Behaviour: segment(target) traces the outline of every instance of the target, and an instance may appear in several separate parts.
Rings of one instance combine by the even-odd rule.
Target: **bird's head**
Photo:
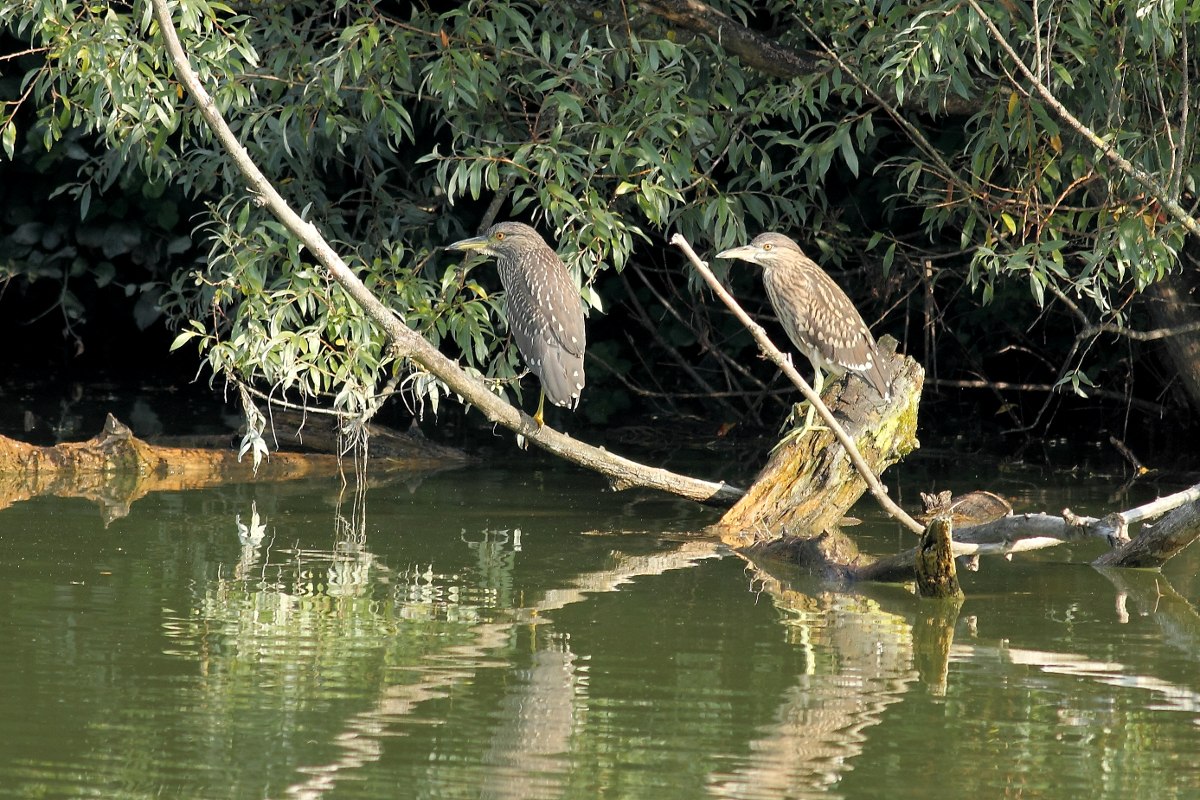
[[[722,251],[715,256],[719,258],[726,258],[742,260],[764,266],[773,266],[790,255],[797,255],[804,256],[803,252],[795,242],[782,234],[769,232],[761,234],[753,239],[749,244]]]
[[[495,257],[512,256],[525,252],[532,248],[543,248],[548,247],[536,230],[525,224],[517,222],[501,222],[490,227],[484,235],[457,241],[445,247],[450,250],[478,252],[482,254]]]

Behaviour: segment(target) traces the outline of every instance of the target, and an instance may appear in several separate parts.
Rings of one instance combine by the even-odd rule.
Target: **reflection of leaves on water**
[[[243,546],[256,547],[261,544],[266,532],[266,525],[257,511],[256,501],[252,501],[250,515],[248,524],[243,523],[240,514],[235,515],[235,522],[238,532],[239,540]]]
[[[256,501],[252,501],[248,524],[244,523],[240,514],[235,514],[235,523],[241,548],[240,554],[235,570],[235,578],[244,579],[251,575],[259,560],[259,551],[266,534],[266,522],[258,513]]]
[[[515,568],[516,554],[522,550],[521,538],[523,533],[520,528],[492,530],[485,529],[476,535],[470,534],[463,528],[459,538],[477,555],[478,575],[475,579],[480,587],[494,593],[498,603],[506,606],[511,603],[513,596],[512,576]]]
[[[313,667],[342,668],[354,657],[372,649],[397,665],[456,642],[471,640],[471,627],[504,616],[511,599],[514,555],[520,548],[520,531],[485,531],[475,537],[463,532],[464,545],[478,554],[478,569],[465,574],[439,571],[434,564],[409,565],[398,570],[382,562],[365,544],[365,537],[341,535],[356,527],[339,520],[337,540],[331,549],[275,546],[286,533],[273,529],[252,503],[249,515],[235,517],[241,551],[232,573],[223,568],[209,581],[197,584],[197,596],[190,614],[169,613],[163,629],[176,646],[170,651],[185,657],[203,657],[209,670],[220,663],[299,660]]]

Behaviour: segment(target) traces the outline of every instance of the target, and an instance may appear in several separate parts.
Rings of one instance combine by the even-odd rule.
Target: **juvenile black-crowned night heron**
[[[863,319],[843,290],[791,239],[779,233],[762,233],[746,245],[722,251],[716,257],[738,259],[757,264],[763,268],[763,280],[769,299],[793,345],[809,359],[814,368],[813,390],[819,395],[824,384],[823,371],[835,377],[848,372],[861,375],[885,401],[890,397],[889,382],[883,370],[876,343]],[[803,430],[811,429],[814,409],[810,405]]]
[[[584,316],[580,295],[564,263],[532,227],[518,222],[503,222],[491,226],[484,235],[454,242],[447,249],[478,252],[495,258],[506,295],[507,323],[523,359],[539,379],[542,389],[534,419],[542,426],[544,401],[547,396],[554,405],[575,408],[585,384],[584,355],[586,342]]]

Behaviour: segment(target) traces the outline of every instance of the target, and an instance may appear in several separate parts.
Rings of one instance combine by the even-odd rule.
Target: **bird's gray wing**
[[[524,358],[541,380],[548,398],[557,405],[571,406],[578,398],[585,384],[583,361],[586,339],[584,315],[579,294],[565,266],[553,251],[547,248],[546,259],[547,268],[533,270],[518,268],[500,271],[506,291],[509,327]]]

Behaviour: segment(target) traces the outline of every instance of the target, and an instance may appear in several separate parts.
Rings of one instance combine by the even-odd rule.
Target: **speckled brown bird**
[[[813,388],[819,395],[823,386],[823,371],[835,377],[848,372],[857,374],[867,381],[884,400],[890,399],[889,381],[882,368],[882,362],[875,340],[859,313],[845,293],[821,267],[808,257],[794,241],[780,233],[762,233],[746,245],[722,251],[716,257],[738,259],[756,264],[763,268],[763,281],[770,301],[792,343],[812,363],[815,372]],[[812,427],[812,410],[810,406],[805,427]]]
[[[506,296],[506,320],[522,357],[539,379],[542,389],[534,419],[541,427],[545,397],[557,406],[576,408],[585,385],[584,358],[586,343],[584,312],[579,293],[565,265],[556,253],[532,227],[519,222],[501,222],[490,227],[484,235],[454,242],[447,249],[478,252],[495,258]]]

